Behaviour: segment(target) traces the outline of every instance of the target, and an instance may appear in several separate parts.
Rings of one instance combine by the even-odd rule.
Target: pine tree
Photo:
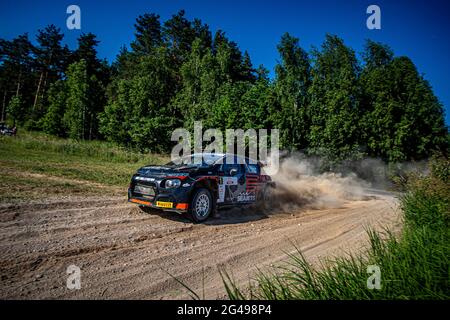
[[[78,48],[73,52],[72,59],[76,62],[80,61],[81,59],[85,59],[88,74],[95,74],[100,67],[100,61],[97,56],[97,52],[96,48],[100,42],[96,38],[96,36],[92,33],[82,33],[77,40],[78,42]]]
[[[27,119],[27,110],[26,106],[30,104],[31,96],[29,93],[31,84],[33,80],[32,67],[32,59],[31,54],[34,48],[28,38],[28,34],[25,33],[10,41],[1,39],[0,42],[0,76],[0,88],[2,95],[2,120],[4,120],[6,115],[6,107],[11,97],[15,96],[20,97],[21,105],[22,105],[21,109],[24,114],[17,118],[17,113],[15,119],[21,121]]]
[[[50,84],[61,78],[70,59],[70,50],[65,46],[63,47],[61,43],[64,36],[61,32],[61,30],[54,25],[50,25],[42,30],[38,30],[37,40],[38,45],[35,49],[35,67],[39,74],[34,97],[33,106],[33,110],[35,118],[39,119],[45,111],[43,108],[46,106],[45,95]]]
[[[136,20],[135,29],[135,40],[132,42],[131,47],[135,53],[145,55],[150,54],[154,48],[159,47],[162,43],[162,33],[160,20],[160,16],[156,14],[152,13],[148,13],[139,16]]]
[[[245,51],[242,59],[241,66],[241,77],[240,77],[242,81],[247,81],[254,82],[256,79],[256,74],[255,76],[256,71],[253,67],[250,56],[248,52],[249,51]]]
[[[195,31],[193,28],[191,21],[185,18],[185,10],[180,10],[177,14],[173,15],[169,20],[165,21],[162,30],[163,37],[164,41],[170,50],[172,55],[173,62],[179,67],[184,62],[187,56],[191,50],[191,46],[193,42],[196,37]]]
[[[78,48],[74,52],[73,56],[76,62],[84,61],[86,65],[86,74],[88,86],[87,93],[88,106],[85,116],[85,134],[84,138],[91,140],[99,137],[98,115],[103,111],[106,104],[106,87],[108,84],[110,77],[110,68],[106,62],[100,60],[97,56],[97,52],[96,48],[99,42],[94,34],[90,33],[86,34],[82,34],[78,39]]]
[[[203,24],[201,20],[197,18],[193,20],[192,25],[195,37],[196,38],[200,39],[202,43],[205,48],[212,48],[212,35],[208,25],[207,24]]]
[[[213,53],[217,60],[222,74],[226,79],[226,81],[232,82],[241,81],[246,81],[253,78],[251,61],[249,55],[246,62],[244,59],[242,53],[237,45],[234,41],[230,41],[222,30],[218,30],[215,35],[213,43]]]

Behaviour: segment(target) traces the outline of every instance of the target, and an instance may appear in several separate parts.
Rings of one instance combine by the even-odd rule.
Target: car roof
[[[237,161],[237,163],[244,164],[242,163],[251,164],[259,164],[259,161],[247,157],[243,157],[235,154],[227,153],[195,153],[191,155],[194,156],[201,156],[205,157],[217,158],[217,162],[221,159],[226,159],[227,155],[233,158],[234,159],[240,159],[244,161]]]

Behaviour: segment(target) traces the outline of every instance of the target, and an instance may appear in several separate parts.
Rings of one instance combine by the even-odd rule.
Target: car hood
[[[187,175],[192,172],[196,171],[200,168],[198,166],[184,165],[150,165],[140,168],[137,172],[139,175],[149,177],[164,177],[174,175]]]

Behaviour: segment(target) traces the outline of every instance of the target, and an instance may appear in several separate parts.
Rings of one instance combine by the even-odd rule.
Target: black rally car
[[[209,153],[196,154],[181,159],[181,164],[170,162],[165,165],[152,165],[141,167],[133,176],[128,191],[128,200],[139,205],[144,208],[149,207],[180,213],[188,213],[195,222],[205,221],[213,212],[221,207],[252,204],[259,200],[263,201],[269,189],[275,186],[270,177],[261,172],[261,164],[252,162],[247,158],[243,158],[233,155]]]

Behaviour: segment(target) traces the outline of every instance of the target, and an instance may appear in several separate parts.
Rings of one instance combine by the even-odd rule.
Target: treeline
[[[112,69],[106,61],[101,61],[97,56],[96,46],[99,42],[94,34],[90,33],[81,35],[78,39],[78,48],[72,52],[67,46],[62,44],[63,36],[60,29],[53,25],[49,25],[44,30],[38,30],[36,38],[36,46],[31,43],[26,33],[10,41],[0,39],[0,82],[2,105],[1,121],[8,117],[14,122],[31,130],[42,130],[48,133],[61,136],[68,136],[79,139],[91,139],[100,138],[98,123],[98,116],[102,112],[107,102],[106,89],[110,82]]]
[[[298,39],[287,33],[283,35],[278,46],[280,57],[275,69],[275,78],[271,80],[264,66],[254,67],[248,53],[244,52],[219,29],[213,34],[208,26],[198,19],[188,20],[182,10],[163,23],[157,14],[143,14],[136,19],[134,40],[129,49],[124,46],[111,66],[98,58],[96,48],[99,42],[93,33],[83,34],[78,38],[78,48],[73,51],[62,44],[63,34],[53,24],[38,32],[35,46],[29,41],[27,33],[9,41],[0,39],[0,91],[2,102],[2,118],[33,130],[41,130],[51,134],[78,139],[106,139],[141,151],[166,152],[173,146],[170,140],[171,131],[179,127],[192,128],[194,121],[202,120],[204,128],[279,128],[281,147],[290,150],[301,150],[312,155],[320,155],[336,160],[367,156],[378,157],[391,162],[425,159],[436,150],[446,153],[448,149],[448,131],[444,121],[443,107],[434,94],[429,84],[417,70],[413,62],[408,57],[396,57],[388,46],[368,40],[360,62],[353,50],[345,45],[342,39],[333,35],[327,35],[321,47],[308,52],[300,46]]]

